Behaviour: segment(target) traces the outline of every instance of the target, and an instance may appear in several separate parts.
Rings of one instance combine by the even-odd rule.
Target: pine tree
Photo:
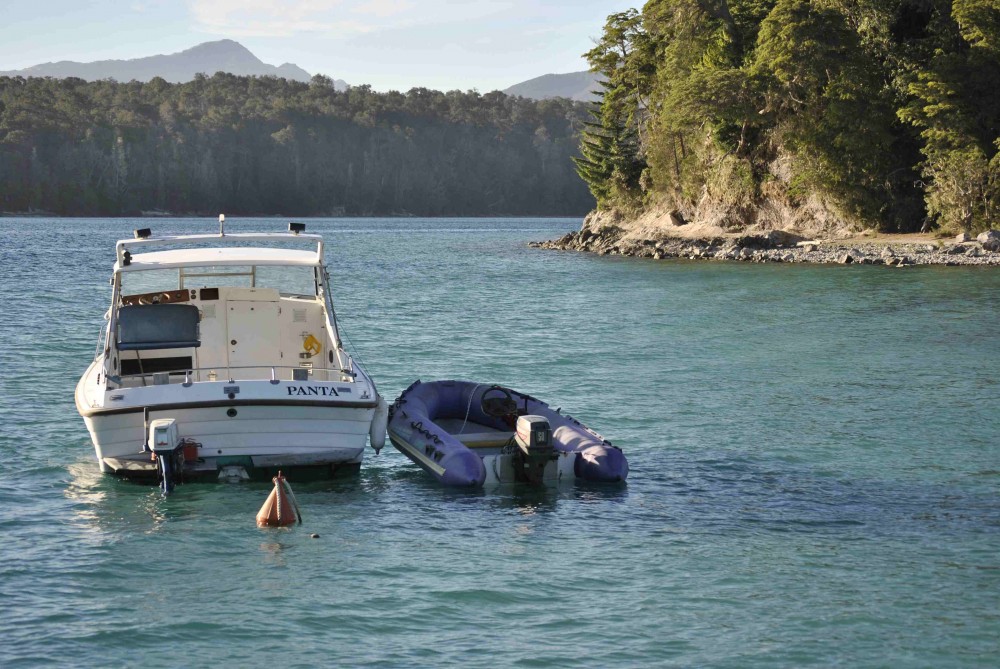
[[[597,93],[598,99],[590,109],[592,120],[585,123],[580,146],[581,156],[574,159],[578,173],[587,184],[601,208],[636,209],[642,202],[641,178],[646,165],[642,135],[648,113],[648,96],[656,70],[652,54],[652,44],[642,27],[642,15],[635,9],[609,16],[602,37],[591,51],[585,54],[594,71],[603,76],[603,90]]]

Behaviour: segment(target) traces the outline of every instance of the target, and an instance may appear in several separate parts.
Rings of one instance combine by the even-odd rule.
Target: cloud
[[[197,31],[230,35],[284,37],[304,33],[339,35],[364,33],[408,23],[407,16],[417,17],[417,2],[409,0],[188,0],[188,6]]]
[[[336,0],[188,0],[188,6],[196,31],[233,36],[286,37],[305,33],[349,36],[384,30],[482,18],[511,8],[511,3],[498,1],[469,3],[450,0]]]
[[[368,2],[352,3],[350,4],[355,5],[351,11],[356,14],[369,15],[383,18],[387,18],[406,13],[415,8],[417,3],[404,0],[369,0]]]
[[[134,13],[146,14],[162,10],[167,10],[174,11],[175,5],[168,0],[133,0],[129,6]]]
[[[365,24],[350,20],[341,0],[309,0],[301,1],[279,0],[189,0],[189,7],[197,30],[204,32],[238,36],[262,36],[285,37],[301,33],[363,32]]]

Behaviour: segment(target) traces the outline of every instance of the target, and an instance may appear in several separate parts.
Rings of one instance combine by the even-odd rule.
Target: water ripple
[[[174,496],[100,475],[71,397],[76,379],[90,358],[104,311],[113,244],[141,221],[0,219],[0,296],[5,305],[0,348],[0,588],[3,668],[60,665],[170,667],[191,665],[552,667],[993,666],[1000,651],[1000,442],[998,273],[917,269],[903,273],[868,267],[798,267],[656,262],[532,250],[525,241],[555,237],[580,223],[568,220],[315,220],[308,224],[326,235],[340,321],[386,396],[393,397],[415,378],[465,378],[504,383],[542,397],[598,429],[627,452],[633,469],[627,486],[563,485],[543,490],[444,491],[392,449],[369,458],[359,476],[295,486],[306,524],[277,532],[256,529],[253,516],[269,490],[267,485],[185,485]],[[213,228],[206,220],[163,220],[153,226],[183,232]],[[248,230],[278,229],[276,220],[233,222]]]

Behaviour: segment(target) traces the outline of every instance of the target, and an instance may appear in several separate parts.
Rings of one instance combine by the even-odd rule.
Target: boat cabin
[[[291,233],[266,234],[200,235],[155,238],[147,234],[136,239],[119,241],[113,279],[113,299],[103,342],[106,378],[110,386],[123,388],[165,384],[249,380],[350,382],[355,376],[351,359],[342,348],[329,295],[328,277],[322,263],[323,245],[320,236]],[[305,243],[315,246],[311,250],[278,247]],[[155,245],[174,247],[164,250],[144,250]]]

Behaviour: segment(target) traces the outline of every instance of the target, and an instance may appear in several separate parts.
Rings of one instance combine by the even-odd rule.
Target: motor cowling
[[[146,447],[151,453],[157,464],[158,476],[162,490],[167,494],[172,490],[176,481],[182,475],[184,460],[183,445],[175,418],[153,420],[149,425],[149,429]]]
[[[524,415],[518,417],[515,427],[515,442],[518,448],[515,452],[515,473],[518,481],[534,484],[542,484],[545,466],[556,457],[553,447],[551,426],[545,417],[534,415]]]

